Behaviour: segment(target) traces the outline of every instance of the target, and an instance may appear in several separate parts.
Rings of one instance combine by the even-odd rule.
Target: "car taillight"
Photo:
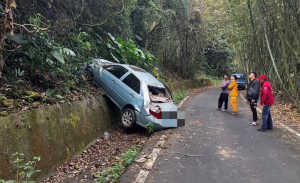
[[[157,118],[158,119],[162,119],[162,111],[158,110],[159,111],[156,111],[149,109],[150,114]]]

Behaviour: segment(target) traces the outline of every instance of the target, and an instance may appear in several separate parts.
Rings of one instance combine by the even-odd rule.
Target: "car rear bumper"
[[[183,111],[173,111],[173,116],[172,118],[172,114],[168,116],[167,114],[162,116],[165,119],[158,119],[151,115],[144,115],[137,111],[136,110],[137,124],[145,128],[148,128],[145,126],[149,123],[152,123],[154,127],[154,129],[159,130],[167,128],[173,128],[180,127],[185,125],[185,116]],[[174,117],[174,113],[176,113],[176,117]]]

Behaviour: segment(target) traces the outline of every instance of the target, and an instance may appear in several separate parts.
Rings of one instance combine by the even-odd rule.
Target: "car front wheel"
[[[127,129],[131,128],[135,125],[136,121],[136,115],[134,110],[129,108],[125,109],[124,109],[122,113],[122,117],[121,122],[122,122],[122,126]]]

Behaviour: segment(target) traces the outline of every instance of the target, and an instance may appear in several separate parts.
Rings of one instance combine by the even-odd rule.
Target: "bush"
[[[187,91],[183,90],[179,89],[181,90],[178,90],[176,94],[174,95],[173,100],[174,103],[177,103],[182,100],[186,97],[187,97],[188,93]]]

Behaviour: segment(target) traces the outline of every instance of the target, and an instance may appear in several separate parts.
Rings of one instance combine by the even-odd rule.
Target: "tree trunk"
[[[5,45],[5,41],[7,37],[8,36],[6,36],[8,32],[12,35],[14,34],[13,23],[13,9],[17,8],[16,7],[16,5],[15,0],[6,0],[5,10],[3,13],[3,21],[1,34],[0,45],[0,78],[1,78],[4,66],[5,66],[5,62],[3,52]]]

